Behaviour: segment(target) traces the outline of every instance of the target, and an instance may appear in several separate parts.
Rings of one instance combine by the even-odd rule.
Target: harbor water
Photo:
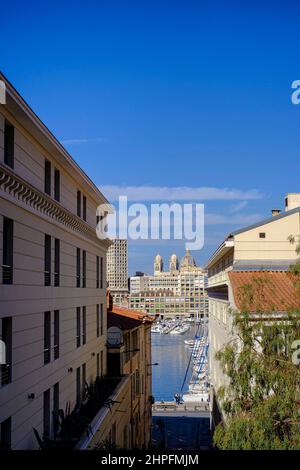
[[[152,363],[156,363],[160,364],[152,367],[152,392],[155,398],[156,402],[161,401],[173,401],[175,392],[182,394],[187,391],[191,375],[191,367],[189,368],[185,383],[182,390],[181,389],[187,369],[191,353],[190,349],[184,342],[184,340],[193,339],[197,330],[197,326],[192,323],[190,328],[186,333],[178,335],[152,333]]]

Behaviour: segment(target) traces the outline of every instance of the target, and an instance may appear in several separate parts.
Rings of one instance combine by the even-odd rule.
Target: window
[[[103,286],[103,257],[101,257],[100,260],[100,287],[102,290]]]
[[[54,174],[54,196],[55,200],[59,202],[60,200],[60,171],[57,169],[55,169]]]
[[[79,288],[80,286],[81,269],[80,258],[80,250],[81,249],[77,248],[76,255],[76,287]]]
[[[99,282],[99,256],[97,256],[96,259],[96,288],[99,288],[100,283]]]
[[[82,398],[84,401],[85,397],[86,380],[86,365],[85,362],[82,366]]]
[[[14,126],[12,125],[7,121],[5,121],[4,138],[4,163],[12,168],[14,168]]]
[[[54,269],[54,286],[57,287],[60,285],[60,241],[59,239],[55,239],[55,250]]]
[[[77,404],[80,404],[81,402],[81,369],[79,366],[76,370],[76,396]]]
[[[97,304],[96,307],[96,337],[98,338],[100,335],[100,313],[99,304]]]
[[[49,195],[51,195],[51,162],[47,160],[45,160],[45,165],[44,170],[45,174],[44,175],[45,189],[45,193]]]
[[[266,233],[265,232],[261,232],[260,234],[259,232],[259,238],[263,239],[266,238]]]
[[[97,377],[100,377],[100,355],[98,352],[96,358],[96,363]]]
[[[77,348],[80,347],[81,343],[81,316],[80,307],[77,307],[76,312],[76,342]]]
[[[100,375],[102,378],[103,374],[103,351],[101,351],[100,354]]]
[[[85,305],[82,309],[82,344],[85,345],[86,343],[86,309]]]
[[[86,252],[84,249],[82,252],[82,287],[85,288],[86,286]]]
[[[45,259],[45,263],[44,280],[45,286],[50,286],[51,284],[51,238],[49,235],[45,235],[45,253],[44,255]]]
[[[51,358],[51,313],[52,312],[48,311],[44,313],[44,364],[48,364],[50,362]]]
[[[49,389],[44,392],[43,399],[43,437],[50,437],[50,389]]]
[[[136,386],[136,395],[140,395],[140,377],[139,370],[137,369],[135,374]]]
[[[1,422],[0,433],[0,450],[10,450],[11,448],[11,417],[10,417],[5,420],[6,421]]]
[[[77,216],[81,217],[81,191],[78,190],[77,193]]]
[[[59,406],[59,382],[58,382],[54,384],[53,391],[53,433],[55,438],[57,435],[58,430],[59,426],[59,420],[58,416]]]
[[[2,284],[13,284],[13,235],[14,229],[13,220],[5,217],[3,219],[3,254],[2,277]]]
[[[103,304],[101,304],[100,307],[100,334],[102,337],[103,333]]]
[[[86,221],[87,213],[87,201],[86,196],[83,196],[83,220]]]
[[[11,383],[12,377],[12,317],[3,317],[2,320],[2,340],[5,345],[5,364],[1,364],[1,385],[3,386]]]
[[[60,351],[59,352],[60,338],[60,314],[59,310],[54,310],[54,355],[54,360],[58,359]]]

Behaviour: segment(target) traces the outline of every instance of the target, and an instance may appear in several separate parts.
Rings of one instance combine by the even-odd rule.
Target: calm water
[[[195,334],[195,327],[192,325],[187,333],[180,335],[162,335],[156,333],[152,334],[152,363],[158,362],[160,365],[152,367],[153,379],[152,385],[154,397],[156,401],[168,401],[173,400],[175,393],[183,393],[188,389],[189,382],[191,375],[191,367],[188,373],[187,379],[182,392],[181,388],[184,378],[191,353],[189,349],[184,343],[185,339],[193,338]]]

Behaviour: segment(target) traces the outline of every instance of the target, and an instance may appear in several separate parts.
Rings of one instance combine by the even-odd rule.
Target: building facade
[[[129,296],[130,307],[138,310],[147,312],[148,314],[159,315],[162,317],[169,316],[183,316],[202,317],[207,315],[208,307],[208,301],[206,291],[207,280],[205,271],[201,268],[197,266],[194,259],[187,250],[179,265],[177,256],[174,254],[170,257],[168,273],[163,271],[163,258],[159,255],[156,256],[154,262],[154,276],[135,276],[130,278],[130,298]]]
[[[109,407],[103,407],[95,418],[92,427],[93,434],[89,437],[84,436],[76,447],[82,449],[107,448],[124,449],[148,449],[151,445],[152,407],[153,402],[152,393],[151,339],[151,327],[153,319],[145,314],[125,308],[114,306],[111,296],[108,306],[107,362],[107,376],[113,378],[119,378],[120,380],[115,390]]]
[[[128,286],[128,244],[127,240],[123,239],[115,239],[112,244],[109,248],[107,254],[107,284],[110,290],[114,303],[118,305],[128,306],[128,293],[129,295]]]
[[[272,286],[272,292],[267,292],[265,297],[269,300],[264,307],[266,311],[282,312],[286,309],[300,306],[299,299],[287,272],[292,264],[296,262],[298,257],[295,250],[295,244],[300,240],[300,194],[288,194],[285,200],[286,211],[282,213],[278,210],[272,210],[272,217],[246,228],[233,232],[228,236],[211,257],[207,265],[208,273],[208,284],[209,308],[210,376],[212,387],[212,428],[216,425],[221,418],[223,420],[222,407],[217,397],[217,390],[228,383],[215,356],[217,352],[227,343],[235,337],[232,325],[232,312],[241,310],[240,291],[242,286],[250,283],[261,277],[267,280]],[[294,238],[295,242],[291,243]]]
[[[41,436],[51,439],[54,433],[53,413],[69,404],[71,408],[80,403],[85,384],[106,373],[106,254],[110,242],[96,238],[96,208],[107,200],[4,77],[0,77],[6,84],[6,105],[0,105],[0,334],[6,348],[5,364],[1,364],[0,405],[0,439],[3,447],[15,449],[36,449],[38,445],[33,429]]]

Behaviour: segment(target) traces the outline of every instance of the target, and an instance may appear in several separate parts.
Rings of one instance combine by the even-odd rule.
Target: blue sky
[[[132,187],[141,195],[145,194],[144,187],[152,187],[157,201],[167,192],[180,202],[183,188],[198,188],[233,189],[239,193],[231,200],[218,199],[204,200],[207,217],[204,249],[193,254],[202,265],[225,235],[232,230],[269,215],[271,207],[282,207],[285,192],[300,192],[299,163],[300,106],[291,104],[291,82],[300,78],[299,31],[299,2],[266,2],[152,1],[134,2],[98,1],[52,2],[26,2],[16,1],[9,3],[1,1],[1,43],[0,68],[40,117],[92,179],[108,194],[123,192],[124,187]],[[137,270],[152,271],[152,258],[158,251],[167,259],[174,250],[180,257],[184,250],[183,243],[130,243],[130,272]],[[247,199],[250,190],[255,190],[259,196]]]

